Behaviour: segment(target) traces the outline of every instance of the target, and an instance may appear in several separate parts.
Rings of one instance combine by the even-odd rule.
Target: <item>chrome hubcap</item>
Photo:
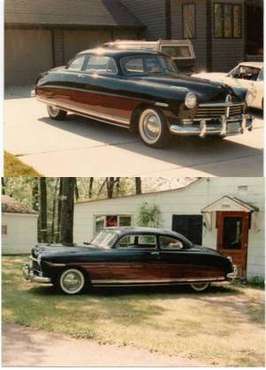
[[[161,134],[162,125],[161,124],[161,120],[159,116],[155,111],[151,110],[147,110],[142,113],[142,114],[140,118],[140,133],[145,142],[149,143],[150,144],[154,143],[157,141]]]
[[[69,270],[71,271],[66,271],[62,276],[61,281],[62,287],[65,291],[69,293],[73,293],[77,292],[82,288],[84,284],[84,280],[83,276],[81,272],[76,270]]]
[[[59,112],[59,109],[57,107],[53,106],[48,106],[49,112],[52,116],[56,116]]]
[[[209,285],[209,283],[193,283],[195,284],[191,284],[192,288],[197,291],[202,291],[206,289]]]

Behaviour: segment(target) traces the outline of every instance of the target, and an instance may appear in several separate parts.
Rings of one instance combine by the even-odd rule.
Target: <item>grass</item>
[[[4,176],[41,176],[40,174],[31,167],[27,165],[22,162],[14,155],[7,152],[5,152],[4,155]]]
[[[109,289],[101,289],[79,296],[65,296],[55,292],[52,287],[36,285],[22,280],[21,267],[26,258],[20,257],[3,257],[2,261],[3,285],[2,295],[3,299],[3,308],[2,313],[4,321],[53,332],[68,334],[74,337],[92,339],[101,343],[110,343],[120,345],[130,345],[159,353],[193,359],[207,365],[226,366],[264,366],[264,290],[238,286],[215,286],[205,293],[196,294],[183,287],[174,288]]]

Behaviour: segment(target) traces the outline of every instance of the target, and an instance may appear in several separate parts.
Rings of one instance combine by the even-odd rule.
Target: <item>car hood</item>
[[[238,98],[238,94],[229,86],[223,83],[219,82],[211,81],[207,79],[192,77],[184,75],[178,75],[175,77],[153,76],[136,77],[133,79],[140,81],[147,84],[160,87],[161,86],[173,88],[183,88],[185,93],[189,92],[193,92],[197,95],[199,102],[213,101],[225,101],[226,96],[229,94]]]
[[[71,256],[75,255],[86,254],[92,252],[92,253],[101,249],[89,244],[82,246],[65,246],[61,244],[53,244],[51,245],[47,244],[45,245],[39,245],[35,246],[32,250],[32,255],[35,259],[36,258],[40,255],[43,257],[67,256]]]

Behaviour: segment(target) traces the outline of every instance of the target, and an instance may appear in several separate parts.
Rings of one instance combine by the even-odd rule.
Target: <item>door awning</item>
[[[207,213],[220,211],[245,212],[251,213],[259,211],[259,208],[255,206],[241,200],[235,197],[228,196],[224,196],[203,208],[201,211],[203,213]]]

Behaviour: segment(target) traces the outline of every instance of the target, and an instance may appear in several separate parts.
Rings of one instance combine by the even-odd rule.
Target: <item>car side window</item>
[[[183,249],[183,243],[181,240],[168,236],[160,236],[159,239],[160,248],[162,249],[166,249],[177,250]]]
[[[124,61],[123,66],[127,74],[128,73],[144,73],[144,61],[142,57],[137,57],[135,58],[128,58],[130,59],[125,58]]]
[[[110,74],[117,74],[118,72],[117,66],[115,61],[114,59],[110,57],[104,56],[91,55],[88,59],[87,64],[85,67],[85,72],[95,73]]]
[[[260,73],[259,73],[257,81],[263,81],[264,79],[264,71],[265,70],[261,69]]]
[[[81,55],[83,56],[79,56],[71,61],[68,66],[68,69],[71,70],[76,71],[80,71],[82,69],[85,59],[85,55]]]
[[[156,235],[146,234],[132,234],[130,235],[126,235],[120,238],[116,245],[116,248],[128,248],[126,249],[132,248],[141,249],[152,248],[156,248],[157,244],[157,242]]]

